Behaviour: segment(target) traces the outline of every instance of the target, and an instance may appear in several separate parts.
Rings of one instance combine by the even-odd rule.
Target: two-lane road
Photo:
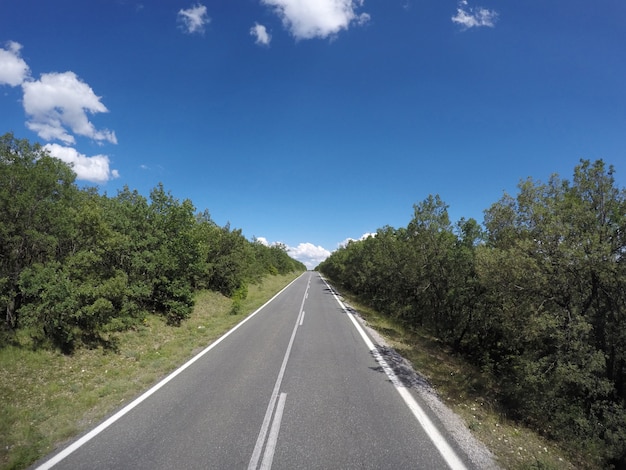
[[[318,274],[308,272],[297,279],[271,301],[183,367],[86,435],[50,457],[38,468],[73,469],[295,469],[306,468],[333,469],[470,468],[467,459],[450,442],[409,389],[402,386],[361,328]]]

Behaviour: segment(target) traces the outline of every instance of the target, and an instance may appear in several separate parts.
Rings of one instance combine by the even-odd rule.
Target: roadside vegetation
[[[511,443],[514,435],[525,435],[527,428],[562,448],[578,468],[626,468],[626,190],[616,187],[612,169],[600,161],[583,161],[575,168],[572,182],[555,175],[546,184],[528,179],[520,183],[517,196],[506,195],[486,210],[484,224],[464,219],[453,225],[448,218],[447,205],[435,195],[414,206],[414,218],[403,228],[384,227],[365,240],[352,242],[335,252],[317,268],[339,288],[356,295],[361,303],[380,313],[375,323],[397,337],[396,347],[415,361],[417,370],[424,371],[421,355],[451,375],[431,373],[453,402],[464,396],[473,398],[456,407],[468,406],[467,424],[480,435],[486,428],[505,431],[500,437]],[[512,468],[562,468],[559,463],[535,453],[529,462],[510,464]],[[514,452],[529,448],[521,443]]]
[[[0,311],[4,317],[0,324],[0,466],[21,469],[60,440],[72,436],[172,369],[195,348],[203,347],[289,279],[307,268],[289,256],[284,245],[267,246],[255,240],[248,241],[239,230],[215,224],[207,210],[198,213],[190,200],[179,201],[159,183],[147,198],[126,187],[114,196],[102,195],[94,188],[78,188],[72,167],[48,155],[40,146],[7,134],[0,136]]]
[[[190,200],[179,201],[160,184],[151,191],[149,199],[126,187],[113,197],[99,194],[95,188],[80,188],[74,183],[75,175],[70,166],[50,156],[39,146],[6,134],[0,137],[0,309],[6,317],[0,328],[1,344],[11,344],[19,330],[27,330],[35,347],[54,347],[68,354],[81,347],[109,346],[111,334],[140,325],[150,313],[160,314],[169,325],[180,325],[191,313],[196,291],[211,290],[236,299],[235,310],[245,298],[248,286],[268,275],[304,271],[305,265],[289,257],[284,246],[266,246],[256,241],[249,242],[239,230],[218,226],[211,218],[208,211],[198,213]]]

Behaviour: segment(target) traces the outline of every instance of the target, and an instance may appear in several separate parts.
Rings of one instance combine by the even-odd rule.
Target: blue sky
[[[1,0],[0,5],[0,130],[46,144],[52,154],[74,164],[79,184],[95,185],[112,196],[125,184],[145,195],[160,182],[179,199],[191,199],[199,211],[208,209],[216,223],[242,229],[245,236],[285,243],[296,257],[313,266],[348,238],[356,239],[383,226],[405,227],[413,215],[412,205],[436,193],[449,205],[452,220],[473,217],[482,222],[484,210],[528,176],[545,181],[553,172],[569,179],[579,159],[602,159],[615,166],[618,184],[623,187],[626,175],[626,3],[621,0],[590,1],[496,0],[205,0],[200,2],[113,0]]]

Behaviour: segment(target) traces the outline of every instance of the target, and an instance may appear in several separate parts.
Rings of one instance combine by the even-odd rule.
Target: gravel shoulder
[[[415,371],[411,363],[394,350],[380,333],[368,325],[362,316],[342,298],[342,301],[346,307],[366,330],[403,384],[416,392],[429,407],[453,438],[461,450],[466,453],[471,462],[477,468],[488,470],[499,470],[500,468],[496,462],[495,457],[489,449],[481,442],[475,438],[462,419],[443,402],[425,377]]]

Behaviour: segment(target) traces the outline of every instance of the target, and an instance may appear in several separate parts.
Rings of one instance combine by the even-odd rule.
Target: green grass
[[[507,419],[500,410],[495,398],[497,381],[466,362],[434,338],[423,332],[410,331],[392,318],[382,315],[362,304],[354,296],[344,293],[346,300],[357,310],[370,326],[381,334],[392,348],[412,363],[413,367],[433,385],[441,399],[457,414],[462,418],[474,435],[490,449],[503,469],[517,470],[586,469],[598,468],[585,456],[566,452],[555,443],[545,439],[537,433]]]
[[[129,331],[117,334],[111,338],[115,349],[80,349],[70,356],[48,350],[33,350],[26,334],[18,335],[15,342],[0,348],[0,469],[17,469],[24,468],[53,450],[58,445],[91,427],[141,393],[208,345],[264,303],[297,276],[268,276],[261,283],[249,286],[247,298],[242,301],[240,313],[236,315],[231,314],[232,300],[214,292],[202,292],[196,295],[196,305],[190,318],[177,327],[168,326],[162,317],[150,314],[141,326]]]

